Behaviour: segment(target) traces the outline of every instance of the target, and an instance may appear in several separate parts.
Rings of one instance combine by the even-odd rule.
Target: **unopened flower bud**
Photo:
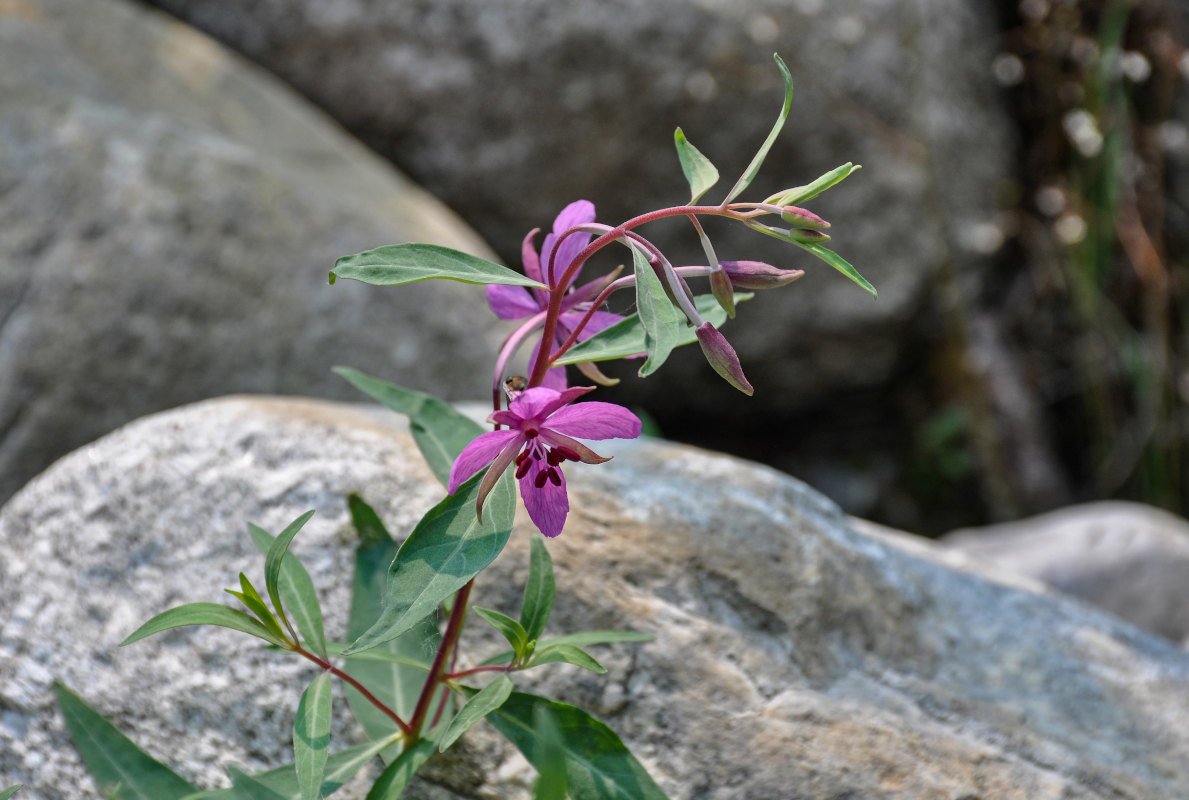
[[[790,205],[784,207],[781,214],[781,219],[797,228],[810,229],[827,229],[831,227],[830,223],[813,213],[800,207]]]
[[[704,354],[711,367],[732,386],[750,396],[755,391],[743,373],[737,354],[724,336],[710,322],[704,322],[696,328],[696,334]]]
[[[760,290],[776,288],[795,281],[804,275],[804,270],[783,270],[766,263],[757,261],[723,261],[721,265],[735,288],[742,290]]]
[[[718,269],[711,272],[710,277],[710,283],[713,294],[721,308],[727,313],[728,317],[733,318],[735,314],[734,291],[729,274],[723,269]]]
[[[788,232],[788,240],[794,242],[805,244],[818,244],[828,241],[832,238],[822,231],[809,229],[793,229]]]

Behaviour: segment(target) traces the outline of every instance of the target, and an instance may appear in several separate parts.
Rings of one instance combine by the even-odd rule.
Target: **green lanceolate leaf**
[[[431,662],[440,642],[440,633],[434,617],[429,615],[403,634],[371,650],[357,654],[350,659],[348,671],[384,704],[406,721],[411,717]],[[364,634],[381,617],[389,568],[397,553],[397,546],[382,528],[378,530],[357,505],[352,505],[352,514],[362,543],[356,551],[351,604],[346,635],[353,640]],[[346,696],[352,712],[369,738],[376,739],[396,733],[398,728],[395,722],[352,687],[347,686]],[[383,755],[389,761],[399,755],[394,748]]]
[[[92,776],[100,794],[122,800],[178,800],[194,793],[198,790],[171,770],[144,752],[109,722],[63,685],[55,682],[54,687],[58,705],[75,746]]]
[[[321,790],[329,749],[332,704],[330,673],[322,672],[303,692],[296,714],[293,737],[296,772],[302,800],[321,800]]]
[[[445,402],[431,395],[395,386],[371,377],[351,368],[337,367],[333,370],[358,389],[384,405],[410,418],[411,431],[420,450],[435,475],[443,485],[447,485],[452,464],[467,444],[484,431],[483,427]]]
[[[256,778],[233,767],[229,767],[227,771],[233,781],[233,796],[239,800],[288,800],[287,796],[276,791],[266,784]]]
[[[241,572],[239,576],[241,591],[237,592],[230,589],[225,589],[226,592],[236,597],[256,616],[259,621],[279,638],[284,639],[285,635],[272,611],[268,609],[262,598],[245,574]]]
[[[650,264],[646,253],[633,245],[632,249],[636,278],[636,296],[638,315],[645,333],[644,346],[647,357],[639,372],[640,377],[644,377],[656,371],[667,359],[672,350],[679,345],[684,329],[688,327],[684,316],[668,297],[660,279]]]
[[[569,663],[589,670],[598,674],[606,674],[607,670],[595,659],[576,646],[568,644],[557,644],[551,646],[539,648],[527,666],[533,667],[548,663]]]
[[[348,508],[351,516],[352,522],[360,541],[359,548],[365,548],[378,543],[386,542],[390,544],[394,541],[376,512],[358,494],[350,494],[348,498]],[[395,553],[395,544],[392,551]]]
[[[870,283],[850,264],[835,252],[817,244],[809,244],[795,243],[800,247],[811,253],[843,274],[871,294],[875,298],[878,294],[876,288]]]
[[[326,648],[321,609],[313,583],[308,573],[296,557],[288,553],[288,549],[295,535],[313,515],[312,509],[299,517],[274,539],[267,532],[255,525],[249,525],[249,532],[255,543],[266,555],[265,571],[266,587],[274,607],[280,616],[282,622],[288,626],[288,616],[292,617],[303,639],[319,656],[326,657]]]
[[[385,246],[339,258],[330,274],[331,285],[339,278],[351,279],[378,286],[398,285],[432,279],[447,279],[474,284],[498,284],[531,287],[545,289],[544,285],[496,263],[463,252],[440,246],[416,243]]]
[[[541,537],[534,536],[530,537],[530,563],[529,574],[525,587],[520,622],[528,641],[536,641],[543,631],[552,612],[555,592],[555,584],[551,557]]]
[[[828,189],[839,183],[855,171],[861,169],[861,165],[856,165],[848,162],[824,174],[809,184],[775,194],[767,199],[766,203],[784,206],[800,204],[816,197]]]
[[[536,723],[537,708],[542,708],[554,718],[560,736],[556,741],[563,750],[568,793],[573,800],[667,800],[666,796],[613,731],[600,721],[578,708],[525,693],[513,692],[500,708],[486,718],[510,740],[540,772],[551,746],[541,740]]]
[[[687,140],[681,128],[675,130],[674,138],[677,151],[682,170],[690,186],[691,192],[690,204],[694,203],[719,181],[719,172],[710,161]]]
[[[488,623],[503,635],[518,653],[523,652],[529,640],[525,630],[519,622],[506,615],[494,610],[480,607],[472,607],[471,611]]]
[[[193,625],[212,625],[229,628],[256,636],[280,647],[287,648],[288,643],[255,619],[243,612],[213,603],[192,603],[168,610],[152,618],[123,641],[119,646],[125,646],[153,634],[172,628]]]
[[[536,651],[544,650],[557,645],[573,645],[579,647],[615,643],[627,643],[651,641],[654,637],[648,634],[625,631],[588,631],[548,638],[537,641]],[[483,662],[483,665],[499,664],[511,660],[515,654],[509,651],[492,657]]]
[[[537,767],[539,775],[534,794],[534,800],[566,800],[566,766],[564,749],[561,744],[562,735],[546,705],[542,704],[537,706],[534,712],[534,726],[536,738],[542,744],[539,753]]]
[[[749,186],[758,173],[768,153],[789,116],[793,94],[793,82],[791,74],[787,67],[779,55],[773,55],[785,85],[785,96],[782,109],[772,129],[749,165],[729,193],[724,201],[724,205],[730,202]]]
[[[385,749],[397,744],[396,736],[349,748],[330,754],[326,766],[321,792],[324,797],[328,797],[353,778],[356,773]],[[289,800],[300,800],[301,791],[298,785],[295,764],[290,763],[249,777]],[[182,800],[237,800],[234,788],[201,792],[188,796]]]
[[[383,771],[367,794],[365,800],[397,800],[417,770],[435,751],[435,746],[432,741],[422,738],[407,748]]]
[[[385,605],[380,619],[353,644],[346,654],[369,649],[399,636],[435,611],[439,603],[456,592],[496,558],[507,542],[512,526],[515,510],[515,487],[508,473],[499,480],[488,498],[482,522],[478,520],[475,511],[482,474],[475,476],[424,516],[400,548],[389,570]]]
[[[23,788],[23,784],[17,784],[0,791],[0,800],[8,800],[18,791]]]
[[[590,361],[614,360],[645,352],[646,335],[638,314],[633,314],[584,341],[578,343],[553,363],[561,365]],[[712,295],[701,295],[695,298],[695,306],[702,317],[718,329],[728,320],[727,314]],[[677,346],[683,346],[697,341],[694,327],[684,324]],[[744,302],[754,297],[753,293],[735,293],[734,303]]]
[[[481,690],[470,697],[443,735],[438,746],[439,751],[444,753],[465,731],[497,709],[508,699],[513,689],[513,682],[506,673],[503,673]]]

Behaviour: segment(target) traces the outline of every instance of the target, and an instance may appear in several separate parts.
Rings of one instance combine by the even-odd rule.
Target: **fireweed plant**
[[[614,383],[596,365],[603,360],[642,358],[641,377],[657,371],[675,347],[697,341],[711,367],[736,389],[753,393],[736,353],[719,329],[749,292],[785,286],[804,274],[754,261],[720,261],[699,219],[721,217],[807,250],[875,295],[875,290],[847,262],[826,247],[828,223],[800,206],[859,168],[848,163],[805,185],[779,192],[760,202],[739,202],[789,115],[793,81],[780,57],[775,58],[786,85],[783,107],[770,133],[745,171],[718,205],[699,204],[702,196],[718,182],[718,170],[676,129],[676,152],[691,191],[689,203],[642,214],[615,226],[599,224],[592,204],[582,199],[564,207],[538,249],[536,229],[523,239],[523,274],[451,249],[422,244],[391,245],[340,259],[329,276],[385,286],[444,278],[486,286],[488,303],[497,317],[520,322],[498,352],[491,377],[491,431],[433,396],[387,384],[351,369],[336,370],[357,388],[409,418],[414,440],[447,493],[398,547],[371,508],[356,495],[348,502],[360,538],[346,643],[327,642],[312,578],[287,548],[313,512],[300,515],[276,537],[253,525],[248,534],[265,555],[263,594],[242,572],[233,594],[247,610],[196,602],[161,613],[129,636],[124,645],[177,626],[207,624],[239,630],[316,664],[320,671],[300,698],[293,731],[294,764],[253,775],[231,769],[232,789],[202,792],[137,748],[65,687],[57,686],[60,705],[77,747],[107,796],[153,800],[224,798],[315,800],[330,794],[378,755],[385,763],[366,800],[397,798],[420,765],[435,752],[447,750],[470,726],[485,718],[539,770],[536,798],[664,798],[662,791],[614,733],[580,708],[514,690],[514,675],[551,663],[566,662],[601,674],[607,671],[582,647],[649,639],[638,633],[595,631],[542,638],[555,600],[551,558],[542,537],[532,536],[529,573],[518,618],[468,603],[476,575],[499,555],[511,533],[518,491],[531,521],[546,538],[562,534],[569,511],[566,473],[608,460],[582,442],[639,436],[642,422],[623,406],[587,399],[597,386]],[[638,229],[670,216],[688,218],[704,248],[705,264],[675,267]],[[348,704],[370,742],[330,753],[332,677],[346,683]],[[468,666],[457,646],[469,610],[507,639],[507,652]],[[633,266],[581,283],[581,272],[595,254],[612,245],[628,248]],[[619,291],[634,292],[635,312],[625,316],[605,311],[606,300]],[[514,355],[529,344],[527,377],[506,374]],[[565,366],[572,365],[593,385],[569,386]],[[705,278],[711,292],[695,296],[690,283]]]

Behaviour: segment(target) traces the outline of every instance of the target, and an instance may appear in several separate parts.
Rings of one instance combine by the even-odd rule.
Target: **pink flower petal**
[[[542,381],[542,386],[553,389],[559,392],[565,390],[568,386],[568,381],[565,366],[558,366],[548,370]]]
[[[541,309],[538,303],[529,292],[523,287],[503,285],[487,285],[485,289],[488,302],[492,310],[499,318],[507,320],[520,319],[538,313]]]
[[[622,406],[610,403],[595,401],[590,401],[567,406],[557,411],[548,418],[547,429],[578,438],[597,440],[613,438],[636,438],[641,434],[642,422],[637,416]]]
[[[591,240],[591,234],[583,233],[576,233],[567,237],[558,244],[558,238],[570,228],[579,225],[595,222],[595,210],[593,204],[585,200],[578,200],[566,206],[554,221],[553,232],[547,235],[543,241],[540,258],[542,270],[548,275],[551,254],[556,246],[557,251],[553,258],[553,279],[557,280],[574,259]]]
[[[541,271],[538,254],[534,246],[534,239],[540,231],[539,227],[534,229],[528,233],[522,242],[521,254],[522,256],[522,262],[526,276],[538,282],[544,283],[543,277]]]
[[[522,438],[519,430],[503,430],[489,432],[479,435],[466,446],[452,465],[448,486],[448,494],[454,494],[463,483],[492,461],[504,448],[510,446],[514,440]]]
[[[579,342],[588,338],[623,320],[624,316],[610,312],[600,311],[596,311],[582,331],[579,336]]]
[[[569,509],[568,498],[564,475],[559,468],[553,468],[561,484],[557,485],[546,478],[540,488],[536,487],[537,477],[550,467],[542,460],[535,460],[529,470],[519,482],[522,498],[530,518],[539,530],[547,537],[555,537],[562,531]]]
[[[538,386],[528,389],[509,404],[509,409],[516,414],[523,420],[538,419],[542,418],[541,411],[546,408],[560,396],[562,392],[552,389]]]
[[[557,398],[551,401],[544,407],[540,411],[541,418],[549,418],[554,412],[578,398],[594,390],[593,386],[586,387],[574,387],[568,388],[560,392]]]

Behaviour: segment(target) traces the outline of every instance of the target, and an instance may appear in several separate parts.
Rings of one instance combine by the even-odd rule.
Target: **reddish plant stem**
[[[506,672],[510,671],[510,665],[484,665],[446,674],[443,679],[449,680],[453,680],[477,673],[493,671],[502,671]]]
[[[293,646],[294,652],[310,660],[356,689],[362,696],[393,721],[406,737],[411,733],[411,726],[400,718],[395,712],[380,700],[358,681],[341,669],[337,668],[329,662],[297,644]]]
[[[474,582],[473,577],[456,595],[442,640],[419,698],[410,725],[409,741],[415,741],[419,738],[430,709],[436,689],[443,682],[447,662],[458,641],[466,614],[466,609]]]
[[[741,214],[728,206],[677,206],[653,211],[633,218],[608,231],[591,242],[578,254],[558,280],[551,285],[551,292],[542,334],[542,342],[553,343],[556,339],[556,334],[563,296],[556,288],[568,285],[585,262],[596,252],[612,242],[624,236],[629,230],[660,219],[677,216],[705,215],[744,218],[751,215]],[[550,347],[541,347],[529,378],[529,387],[539,386],[543,381],[551,360]]]

